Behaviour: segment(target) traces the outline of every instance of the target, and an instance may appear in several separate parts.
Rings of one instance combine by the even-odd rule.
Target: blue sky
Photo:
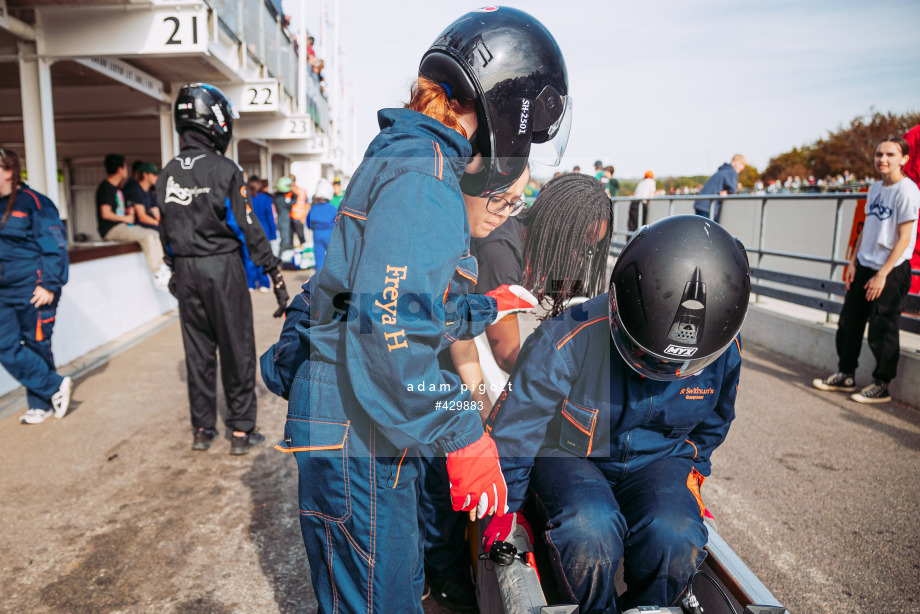
[[[920,46],[916,42],[916,24],[920,22],[920,1],[894,0],[878,3],[839,0],[738,2],[729,0],[637,2],[589,0],[509,0],[503,4],[529,11],[550,29],[565,54],[575,115],[562,169],[579,163],[585,170],[598,158],[615,166],[618,177],[637,177],[650,168],[658,176],[708,174],[737,152],[763,171],[770,157],[814,140],[872,109],[899,112],[920,110]],[[482,3],[405,0],[394,1],[340,0],[341,41],[347,82],[354,82],[358,149],[362,151],[377,132],[376,110],[404,102],[422,54],[442,29],[459,16]],[[307,0],[307,27],[319,36],[321,0]],[[300,0],[285,0],[285,9],[298,21]],[[332,41],[318,41],[318,53],[329,61]],[[326,0],[331,17],[334,0]]]

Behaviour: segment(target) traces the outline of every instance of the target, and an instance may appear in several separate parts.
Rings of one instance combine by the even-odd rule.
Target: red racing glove
[[[515,313],[532,311],[536,308],[538,301],[533,295],[521,286],[504,284],[487,293],[486,295],[496,300],[498,312],[494,321],[495,323],[508,315]]]
[[[482,540],[483,552],[489,552],[494,541],[508,541],[509,537],[514,533],[517,527],[523,528],[527,535],[530,545],[533,546],[534,540],[533,533],[531,528],[521,512],[515,512],[499,516],[494,516],[485,529]]]
[[[489,514],[501,516],[506,512],[507,502],[507,487],[500,467],[497,449],[493,440],[488,435],[484,434],[479,440],[461,449],[447,454],[447,470],[449,478],[452,506],[455,511],[465,511],[476,510],[476,517],[481,518]]]

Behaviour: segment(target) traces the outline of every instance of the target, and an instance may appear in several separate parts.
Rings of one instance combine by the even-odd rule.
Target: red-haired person
[[[27,391],[28,409],[20,418],[21,424],[39,424],[53,414],[58,418],[63,418],[69,406],[72,386],[71,378],[56,374],[51,345],[51,337],[62,286],[66,283],[68,275],[68,256],[64,228],[54,204],[46,197],[21,182],[21,164],[17,153],[0,146],[0,269],[4,273],[0,279],[0,363]]]
[[[432,446],[446,456],[453,508],[478,514],[504,514],[506,490],[493,440],[484,434],[478,412],[457,376],[438,369],[437,353],[459,338],[472,338],[503,315],[534,307],[507,285],[486,296],[466,295],[465,287],[477,278],[476,260],[469,255],[470,223],[462,195],[485,196],[504,193],[522,174],[534,143],[565,142],[569,106],[566,68],[559,47],[545,27],[525,12],[500,6],[470,12],[447,28],[424,54],[409,101],[404,108],[379,111],[380,134],[371,142],[340,206],[324,264],[288,309],[282,339],[262,358],[263,378],[271,390],[290,399],[284,437],[276,448],[296,455],[299,472],[300,522],[320,611],[373,612],[421,612],[423,577],[418,518],[420,447]]]

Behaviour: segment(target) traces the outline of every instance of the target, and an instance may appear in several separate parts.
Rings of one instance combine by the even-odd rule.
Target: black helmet
[[[478,127],[473,145],[474,151],[482,154],[485,167],[480,173],[463,175],[461,187],[467,195],[482,196],[504,190],[519,178],[530,155],[531,143],[552,143],[555,149],[553,165],[558,164],[564,150],[571,118],[571,101],[568,96],[567,71],[563,56],[554,38],[542,24],[526,12],[514,8],[490,6],[467,13],[445,29],[424,54],[419,69],[419,74],[438,83],[447,83],[454,97],[476,101]]]
[[[640,229],[619,256],[612,274],[609,292],[610,327],[614,343],[624,360],[641,375],[657,380],[676,380],[696,374],[722,354],[739,332],[746,315],[751,288],[749,264],[744,246],[719,225],[701,216],[681,215],[666,218]]]
[[[221,90],[214,86],[204,83],[184,84],[180,89],[176,100],[174,113],[176,128],[180,134],[189,129],[194,129],[208,136],[219,152],[224,153],[232,138],[233,120],[239,117],[231,102]]]

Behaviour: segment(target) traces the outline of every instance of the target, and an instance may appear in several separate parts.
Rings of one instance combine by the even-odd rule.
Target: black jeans
[[[876,381],[888,384],[896,375],[900,350],[899,343],[899,320],[910,285],[910,262],[906,261],[891,271],[880,296],[872,302],[866,300],[865,285],[878,271],[857,263],[855,277],[846,294],[839,321],[836,337],[836,346],[839,360],[838,367],[842,373],[854,373],[857,367],[863,334],[868,321],[868,343],[877,363],[873,376]]]
[[[647,200],[637,201],[630,201],[630,205],[628,219],[628,231],[636,231],[639,227],[639,208],[641,202],[642,210],[642,225],[646,225],[649,224],[648,213],[649,205]]]

